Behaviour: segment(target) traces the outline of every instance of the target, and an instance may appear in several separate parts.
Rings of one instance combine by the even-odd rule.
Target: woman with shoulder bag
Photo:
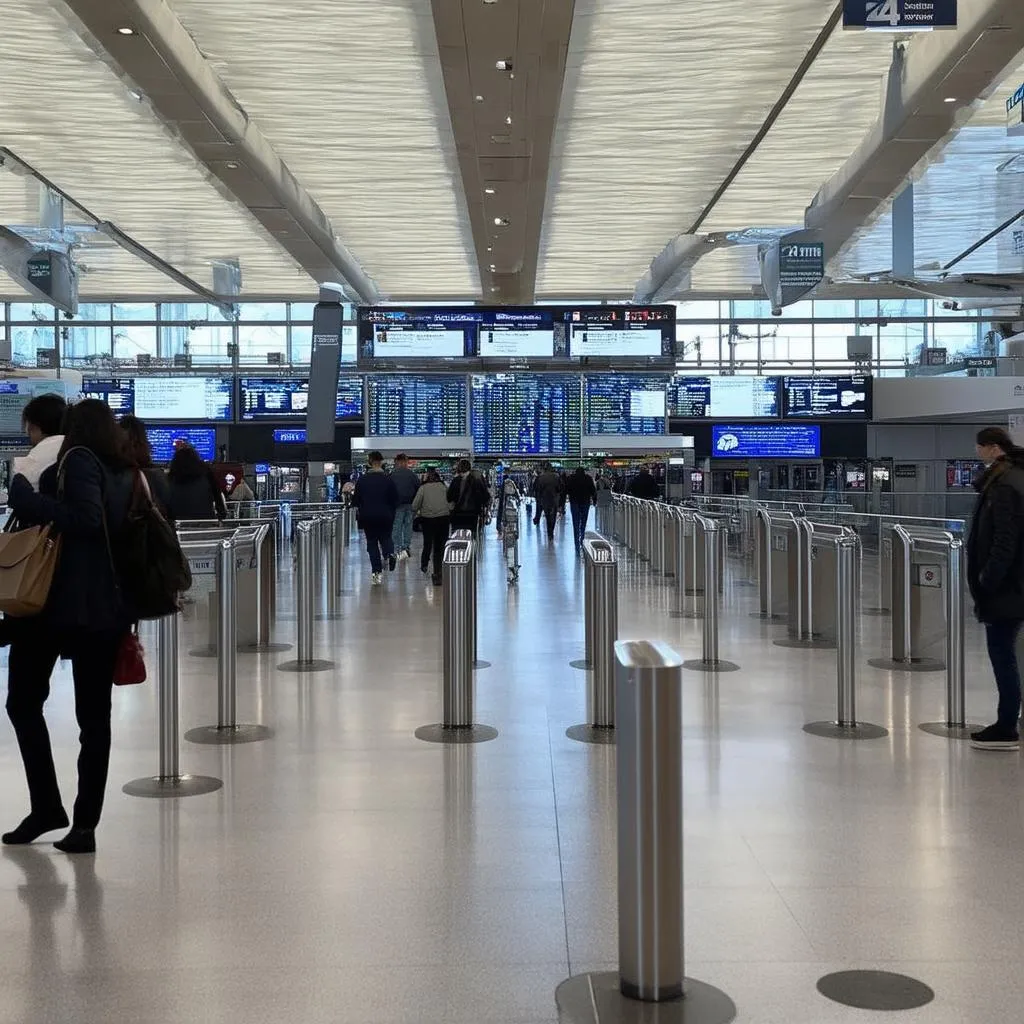
[[[227,518],[227,509],[224,495],[210,466],[190,444],[180,444],[172,457],[168,472],[170,491],[169,518],[176,523],[185,520],[209,520],[215,518],[222,521]]]
[[[134,619],[117,580],[110,540],[123,525],[131,502],[134,473],[127,452],[125,436],[105,402],[87,399],[69,408],[65,421],[65,437],[58,463],[43,472],[38,494],[20,474],[11,483],[8,502],[21,525],[50,524],[61,539],[60,556],[42,613],[18,621],[10,653],[7,710],[19,743],[30,795],[30,813],[16,829],[1,836],[5,845],[29,844],[41,835],[69,824],[56,776],[43,707],[49,693],[50,677],[59,656],[71,661],[81,748],[78,760],[78,790],[70,832],[54,846],[69,854],[95,851],[94,832],[101,815],[107,779],[111,739],[111,695],[119,649]]]

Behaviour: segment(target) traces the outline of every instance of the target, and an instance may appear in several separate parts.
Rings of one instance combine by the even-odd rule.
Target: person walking
[[[412,502],[412,512],[421,519],[423,546],[421,558],[421,572],[428,573],[432,557],[433,565],[432,583],[436,586],[442,585],[442,570],[444,547],[450,532],[450,507],[447,496],[447,489],[436,469],[430,469],[423,484],[419,487]]]
[[[998,710],[996,723],[971,735],[971,745],[979,750],[1012,751],[1020,749],[1018,722],[1021,706],[1021,682],[1016,645],[1024,618],[1024,449],[1018,448],[1003,427],[988,427],[978,432],[976,439],[977,454],[987,467],[975,483],[978,496],[967,542],[967,577],[977,616],[985,627],[988,652],[998,692]]]
[[[170,517],[176,522],[184,520],[210,520],[215,518],[222,521],[228,516],[224,495],[209,464],[204,461],[195,448],[188,444],[177,445],[169,466],[168,479],[170,490],[169,509]]]
[[[43,472],[36,492],[25,475],[16,475],[10,485],[9,503],[21,526],[51,524],[62,538],[61,553],[45,607],[39,615],[19,620],[10,653],[7,712],[15,731],[26,774],[31,811],[18,827],[0,837],[5,845],[22,845],[69,824],[56,774],[43,708],[49,694],[51,675],[58,657],[71,660],[76,716],[79,727],[78,790],[69,833],[54,846],[68,854],[95,852],[95,835],[104,802],[111,742],[111,700],[117,652],[134,618],[116,578],[111,542],[125,522],[132,496],[134,475],[124,435],[105,402],[87,399],[67,409],[60,461]]]
[[[414,514],[412,504],[420,486],[420,481],[416,473],[409,468],[407,455],[399,453],[395,459],[395,466],[391,474],[398,496],[398,504],[395,514],[393,532],[393,546],[399,560],[406,560],[411,553],[412,533]]]
[[[554,538],[556,524],[560,503],[562,499],[562,489],[560,477],[554,470],[550,463],[545,463],[536,484],[538,511],[542,513],[544,517],[549,540]]]
[[[577,555],[581,552],[591,509],[597,502],[597,491],[593,478],[581,467],[577,467],[567,481],[566,488],[572,522],[574,543]]]
[[[371,564],[371,584],[377,586],[383,583],[383,566],[386,559],[390,571],[394,571],[396,564],[393,535],[395,513],[398,506],[398,495],[393,479],[383,471],[383,455],[378,451],[372,451],[368,457],[369,470],[359,477],[352,495],[352,503],[356,510],[359,528],[363,531]]]
[[[660,496],[660,490],[657,482],[646,465],[642,465],[638,473],[629,484],[628,493],[635,498],[650,500],[657,500]]]
[[[467,529],[476,537],[483,513],[490,507],[491,494],[481,476],[473,472],[471,462],[463,457],[456,465],[456,473],[448,487],[447,499],[452,509],[450,526],[452,530]]]

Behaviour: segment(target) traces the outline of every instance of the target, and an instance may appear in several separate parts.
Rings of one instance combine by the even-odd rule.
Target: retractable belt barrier
[[[311,519],[297,522],[295,529],[296,555],[297,658],[278,666],[279,670],[291,672],[310,672],[326,670],[335,667],[333,662],[317,658],[315,654],[317,597],[321,582],[317,523]]]

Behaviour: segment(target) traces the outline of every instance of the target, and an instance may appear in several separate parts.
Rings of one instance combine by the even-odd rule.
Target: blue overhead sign
[[[713,426],[712,458],[772,459],[781,458],[816,458],[820,456],[820,427],[816,425],[744,425]]]
[[[925,30],[957,27],[957,0],[844,0],[844,28],[892,31]]]
[[[1008,136],[1024,136],[1024,85],[1021,85],[1012,96],[1006,102]]]

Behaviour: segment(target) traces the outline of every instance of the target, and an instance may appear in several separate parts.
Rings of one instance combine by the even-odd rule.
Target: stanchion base
[[[560,1024],[729,1024],[737,1016],[737,1007],[724,992],[706,983],[687,978],[683,979],[684,997],[675,1000],[656,1003],[633,1000],[620,991],[620,976],[616,971],[572,976],[556,988],[555,998]]]
[[[217,655],[217,648],[210,645],[193,649],[188,651],[189,656],[204,658],[215,658]]]
[[[273,734],[271,729],[265,726],[253,724],[244,724],[226,727],[212,726],[195,728],[185,733],[185,739],[192,743],[208,745],[219,745],[238,744],[256,742],[270,738]]]
[[[330,613],[320,613],[315,616],[315,621],[337,621],[343,618],[343,613],[339,612],[334,612]]]
[[[816,650],[824,650],[835,649],[837,645],[835,639],[829,639],[825,638],[817,639],[794,639],[789,637],[773,641],[773,644],[782,648]]]
[[[766,613],[758,611],[750,613],[749,617],[767,622],[770,621],[782,621],[787,618],[787,616],[779,613]]]
[[[862,608],[862,614],[865,615],[879,617],[891,615],[891,610],[875,606],[864,608]]]
[[[474,661],[472,666],[474,670],[481,670],[486,669],[491,667],[492,663],[484,660],[478,659]]]
[[[467,744],[485,742],[497,738],[498,732],[495,728],[485,725],[476,724],[465,727],[447,727],[441,724],[422,726],[416,730],[414,734],[416,738],[426,742],[446,744]]]
[[[879,739],[888,736],[888,730],[882,727],[867,723],[857,723],[853,725],[841,725],[833,721],[827,722],[817,722],[808,724],[803,727],[804,731],[813,735],[826,738],[853,740],[864,740]]]
[[[268,642],[266,643],[260,643],[244,644],[238,645],[237,649],[239,653],[273,653],[286,651],[291,649],[293,645],[286,643]]]
[[[706,661],[702,659],[692,659],[683,662],[683,668],[689,670],[710,673],[732,672],[741,670],[739,665],[725,660],[719,660],[715,662]]]
[[[906,661],[899,661],[887,658],[873,658],[868,660],[868,664],[873,667],[890,671],[899,671],[915,673],[935,672],[945,670],[945,663],[939,660],[927,658],[913,659]]]
[[[569,664],[572,668],[583,671],[590,671],[594,666],[585,658],[571,661]]]
[[[297,660],[288,661],[277,666],[277,669],[281,671],[298,673],[309,672],[317,672],[329,670],[335,668],[335,662],[315,659],[310,662],[301,662]]]
[[[904,1011],[924,1006],[934,1000],[936,994],[928,985],[908,976],[885,971],[867,970],[853,970],[823,976],[817,983],[817,990],[827,998],[842,1005],[864,1010],[885,1011]]]
[[[177,776],[140,778],[125,784],[121,790],[128,795],[146,798],[175,798],[212,793],[222,788],[222,780],[211,777],[185,774]]]
[[[951,725],[941,722],[923,723],[918,728],[927,733],[945,738],[965,740],[970,738],[972,732],[977,731],[984,727],[976,724],[958,725]]]
[[[673,611],[669,613],[671,618],[686,620],[703,620],[704,616],[704,611],[690,610],[692,611]]]
[[[586,724],[582,724],[571,727],[566,730],[566,736],[575,741],[597,745],[616,744],[616,735],[614,727],[603,727]]]

